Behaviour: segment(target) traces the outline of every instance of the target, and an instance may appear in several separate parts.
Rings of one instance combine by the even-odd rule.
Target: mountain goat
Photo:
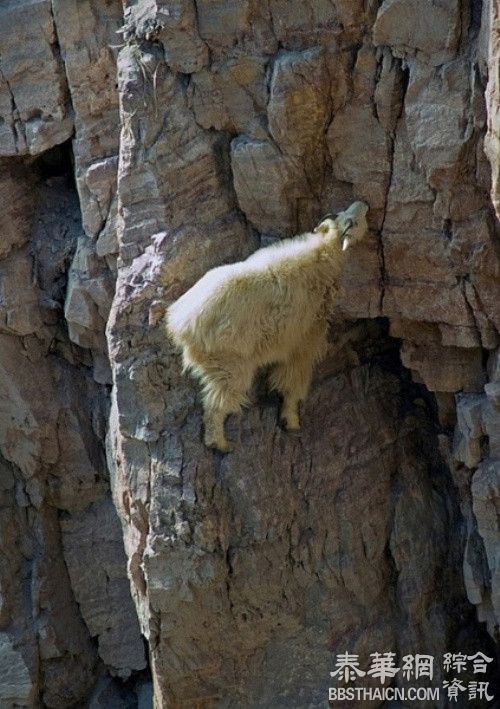
[[[228,414],[238,412],[246,400],[246,393],[258,368],[264,365],[273,365],[269,376],[271,388],[279,391],[283,398],[281,417],[288,430],[297,430],[299,426],[299,403],[307,394],[314,364],[325,355],[327,330],[327,293],[336,287],[348,247],[363,237],[367,230],[367,205],[358,201],[335,217],[327,216],[313,231],[260,249],[244,261],[218,267],[209,271],[191,288],[167,309],[167,331],[175,344],[182,348],[184,371],[189,370],[203,383],[204,441],[207,446],[224,451],[230,450],[224,431],[224,421]]]

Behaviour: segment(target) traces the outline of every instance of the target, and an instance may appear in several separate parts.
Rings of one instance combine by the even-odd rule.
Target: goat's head
[[[338,235],[341,240],[343,250],[345,250],[355,243],[361,240],[366,234],[368,227],[366,219],[366,215],[368,211],[368,207],[364,202],[356,201],[346,210],[335,215],[326,215],[319,224],[315,227],[314,232],[328,236]]]

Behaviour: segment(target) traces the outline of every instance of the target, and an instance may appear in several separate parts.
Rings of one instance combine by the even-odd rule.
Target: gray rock
[[[120,657],[124,660],[118,671],[129,671],[134,651],[117,648],[113,640],[101,643],[112,657],[107,668],[97,653],[79,609],[63,557],[59,513],[71,527],[72,513],[77,521],[87,507],[101,500],[110,505],[109,481],[104,462],[106,396],[88,374],[93,355],[69,342],[63,310],[69,272],[78,240],[82,241],[82,218],[66,160],[67,147],[45,152],[72,135],[75,123],[78,127],[74,144],[77,165],[99,164],[118,153],[117,110],[113,53],[107,45],[121,21],[121,3],[115,2],[115,25],[106,37],[101,22],[112,24],[113,5],[46,2],[28,3],[22,1],[5,3],[0,10],[0,49],[2,56],[0,87],[0,154],[16,156],[0,163],[1,234],[0,287],[0,385],[2,402],[0,414],[0,538],[0,622],[2,633],[0,656],[0,704],[5,705],[61,707],[83,703],[99,675],[116,670]],[[81,203],[87,223],[110,222],[105,213],[113,210],[113,179],[108,177],[107,189],[95,166],[90,179],[94,204]],[[108,594],[106,577],[93,578],[93,589],[108,601],[109,616],[128,604],[134,620],[124,560]],[[111,294],[105,286],[106,261],[98,265],[94,255],[95,281],[89,286],[98,310],[107,315]],[[127,618],[127,629],[144,666],[144,653],[136,625]],[[115,112],[107,140],[105,124],[106,101],[110,99]],[[109,238],[102,255],[110,258],[115,250]],[[22,157],[44,152],[39,160]],[[101,345],[105,321],[99,320]]]
[[[66,140],[72,135],[74,125],[70,110],[65,72],[61,59],[56,28],[49,0],[43,0],[33,3],[28,0],[17,0],[3,4],[0,8],[0,54],[2,58],[2,67],[0,73],[0,156],[11,156],[28,154],[37,155]]]
[[[137,709],[153,709],[153,686],[151,682],[144,682],[137,687],[137,694],[138,698]]]
[[[91,696],[87,705],[87,709],[135,709],[138,705],[136,695],[129,689],[122,686],[115,680],[106,677],[100,678]]]
[[[500,348],[495,351],[490,353],[488,361],[488,372],[489,378],[492,382],[496,382],[500,381]]]
[[[500,116],[498,105],[500,90],[499,67],[500,61],[500,42],[499,37],[500,15],[499,8],[495,2],[484,3],[483,26],[483,41],[487,43],[488,49],[487,61],[489,69],[488,74],[488,83],[486,91],[486,100],[488,116],[487,121],[487,132],[485,138],[485,150],[491,165],[492,178],[491,191],[492,202],[498,218],[500,218]]]
[[[35,678],[31,677],[28,668],[25,663],[22,652],[16,649],[8,633],[1,632],[0,635],[0,701],[5,707],[9,706],[29,706],[33,700],[35,689]]]
[[[493,407],[500,408],[500,382],[496,381],[485,384],[485,392],[487,396]]]
[[[498,459],[486,459],[479,467],[472,481],[472,496],[474,513],[477,520],[478,530],[483,540],[488,562],[490,576],[488,585],[491,593],[491,615],[486,619],[490,633],[494,634],[500,617],[500,568],[498,554],[500,539],[498,520],[500,513],[500,464]]]
[[[453,456],[455,460],[463,462],[468,468],[475,468],[480,462],[482,457],[481,438],[484,434],[482,422],[482,411],[484,404],[484,396],[476,394],[462,394],[457,397],[456,412],[457,410],[457,426],[455,432],[455,436],[453,452]]]
[[[92,636],[98,638],[98,649],[100,657],[113,674],[126,679],[133,671],[142,670],[146,665],[144,648],[130,595],[129,583],[126,574],[126,562],[120,524],[110,498],[104,498],[82,512],[63,521],[61,525],[64,555],[73,588],[84,620]]]

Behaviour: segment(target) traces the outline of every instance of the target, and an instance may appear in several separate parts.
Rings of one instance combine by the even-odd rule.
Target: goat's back
[[[180,346],[190,346],[201,347],[207,351],[226,350],[250,356],[256,350],[265,349],[266,343],[281,338],[289,339],[306,327],[309,320],[316,316],[322,300],[324,274],[320,273],[319,248],[322,243],[321,237],[309,234],[258,250],[245,261],[216,268],[208,272],[169,308],[167,314],[167,328],[174,342]]]

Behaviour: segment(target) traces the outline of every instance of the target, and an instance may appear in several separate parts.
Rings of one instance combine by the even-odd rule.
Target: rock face
[[[107,226],[106,199],[91,204],[107,190],[112,204],[114,175],[103,177],[102,163],[115,165],[118,152],[118,119],[114,56],[107,44],[114,42],[122,19],[120,3],[21,2],[3,3],[0,9],[0,228],[3,242],[0,248],[0,698],[1,707],[27,706],[67,707],[87,701],[99,676],[109,682],[111,676],[125,678],[146,668],[145,651],[130,594],[120,525],[111,501],[104,443],[109,408],[107,383],[110,379],[104,331],[114,289],[111,239],[99,258],[98,245]]]
[[[499,12],[497,2],[312,0],[196,0],[9,0],[0,7],[0,701],[1,707],[141,707],[154,706],[283,707],[325,706],[336,653],[432,653],[479,651],[492,655],[500,621],[500,317],[499,220],[500,213]],[[203,447],[198,387],[182,371],[162,325],[165,308],[212,266],[244,258],[262,244],[308,229],[324,214],[343,208],[355,198],[369,202],[370,235],[354,248],[331,312],[331,345],[302,410],[303,435],[293,439],[277,427],[278,403],[257,381],[249,409],[226,424],[235,452],[224,457]]]

